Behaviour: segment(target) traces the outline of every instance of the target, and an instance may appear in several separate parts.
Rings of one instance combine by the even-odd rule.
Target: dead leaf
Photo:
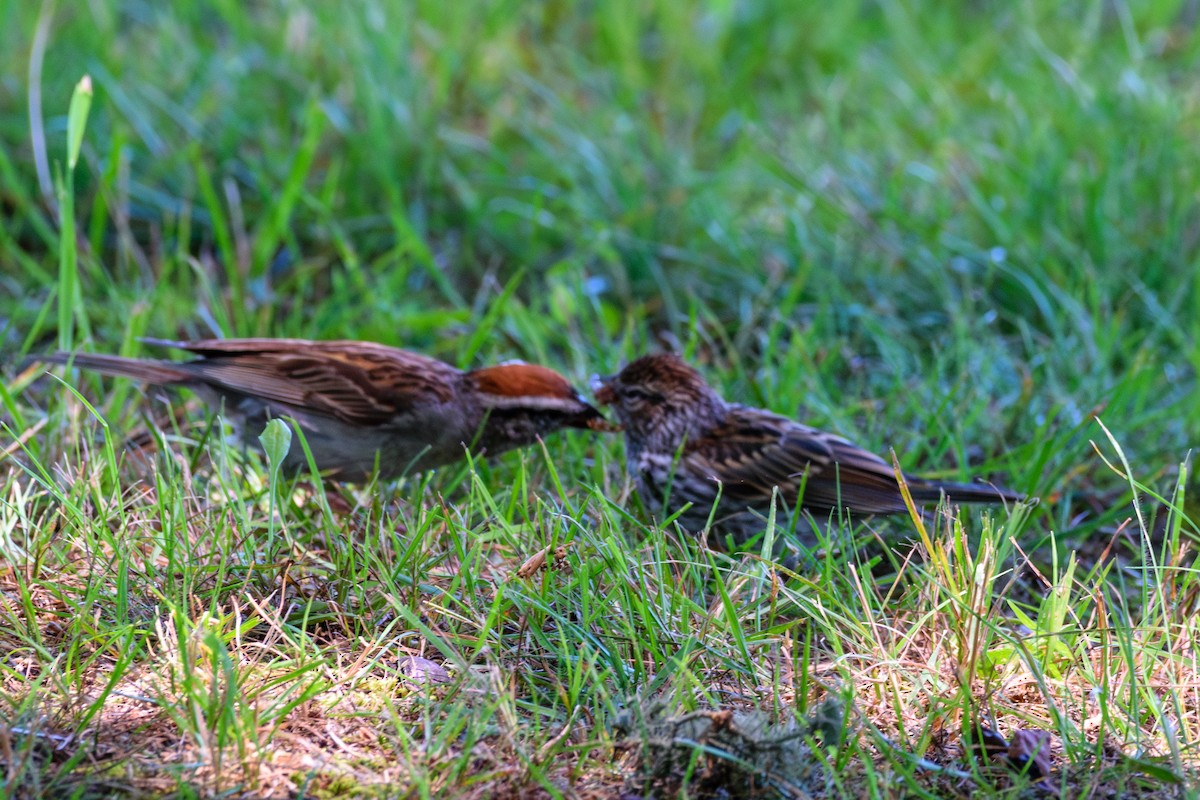
[[[1051,738],[1049,732],[1019,729],[1012,735],[1008,750],[1008,757],[1013,766],[1024,771],[1032,778],[1037,780],[1048,776],[1051,770],[1050,748]]]
[[[544,567],[550,548],[546,547],[530,556],[516,571],[517,578],[528,579],[535,573]]]
[[[1009,744],[1005,737],[994,729],[983,723],[976,722],[973,727],[969,725],[964,725],[963,732],[963,738],[966,749],[982,760],[987,761],[1008,754]]]
[[[425,658],[417,656],[408,656],[400,661],[398,668],[399,673],[412,683],[421,684],[437,684],[449,682],[451,678],[446,669],[437,663]]]
[[[565,567],[568,545],[560,545],[555,549],[552,562],[547,566],[547,558],[550,552],[551,547],[546,547],[529,557],[516,572],[518,578],[527,579],[540,570],[546,568],[557,570]]]

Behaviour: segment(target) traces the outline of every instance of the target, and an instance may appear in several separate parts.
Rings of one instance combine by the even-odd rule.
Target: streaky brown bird
[[[842,510],[856,516],[899,513],[907,510],[893,467],[880,457],[840,437],[766,410],[728,402],[694,369],[673,353],[639,357],[614,376],[597,378],[596,403],[612,407],[625,432],[627,468],[642,499],[653,513],[669,516],[681,511],[678,522],[685,529],[698,534],[710,526],[718,541],[728,534],[739,544],[763,532],[774,490],[778,489],[778,512],[802,510],[820,523]],[[944,497],[953,502],[1009,503],[1021,498],[1015,493],[986,484],[953,483],[905,475],[905,481],[916,505],[935,503]]]
[[[543,366],[514,362],[465,371],[425,355],[370,342],[259,338],[186,341],[144,339],[147,344],[184,350],[198,357],[188,361],[147,360],[100,354],[60,352],[32,359],[44,363],[64,364],[166,387],[187,387],[236,422],[241,438],[254,447],[269,418],[291,418],[298,422],[319,469],[343,480],[360,480],[372,475],[377,462],[380,478],[389,479],[452,463],[471,453],[492,456],[530,444],[562,428],[610,429],[601,414],[583,398],[561,374]],[[302,447],[294,444],[283,465],[286,470],[304,469],[306,462]]]

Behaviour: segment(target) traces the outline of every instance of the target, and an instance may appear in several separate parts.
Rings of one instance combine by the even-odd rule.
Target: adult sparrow
[[[46,363],[61,363],[157,385],[187,387],[232,418],[244,440],[253,446],[269,418],[292,417],[302,430],[318,468],[342,480],[360,480],[373,474],[377,462],[381,478],[388,479],[454,462],[464,457],[466,448],[490,456],[527,445],[563,427],[611,429],[598,410],[589,405],[562,375],[543,366],[509,363],[467,371],[423,355],[370,342],[255,338],[180,342],[146,339],[149,344],[186,350],[199,357],[183,362],[137,359],[98,354],[61,352],[34,359]],[[307,465],[302,446],[293,445],[283,466],[294,471]]]
[[[893,467],[879,457],[838,436],[809,427],[766,410],[726,402],[697,371],[673,354],[644,356],[630,363],[618,375],[597,379],[596,402],[612,406],[625,432],[628,470],[650,511],[670,515],[683,510],[677,520],[686,531],[703,532],[712,518],[712,531],[741,543],[764,530],[774,490],[777,486],[779,513],[798,508],[820,521],[842,508],[854,515],[888,514],[907,511]],[[1019,500],[1016,494],[984,484],[949,483],[906,476],[905,481],[916,504],[936,503],[943,495],[958,502],[995,502]]]

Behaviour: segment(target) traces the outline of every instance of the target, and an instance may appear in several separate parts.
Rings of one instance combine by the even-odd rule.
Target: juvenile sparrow
[[[841,508],[853,515],[889,514],[907,511],[893,468],[881,458],[840,437],[804,425],[769,411],[726,402],[697,371],[673,354],[644,356],[628,364],[618,375],[598,379],[597,403],[612,406],[626,434],[627,468],[650,511],[670,515],[691,504],[677,519],[684,529],[697,533],[705,530],[711,515],[713,532],[741,543],[764,531],[774,486],[779,489],[778,513],[799,509],[822,521]],[[944,495],[957,502],[998,502],[1019,500],[1016,494],[984,484],[949,483],[905,476],[907,485],[916,504],[935,503]]]
[[[109,355],[61,352],[35,359],[44,363],[70,363],[74,366],[157,385],[187,387],[236,422],[241,437],[253,447],[270,417],[293,417],[303,432],[318,468],[346,481],[370,477],[378,461],[380,478],[388,479],[451,463],[464,457],[466,448],[489,456],[532,444],[539,438],[565,427],[609,430],[609,424],[561,375],[550,369],[532,364],[508,363],[465,372],[433,358],[371,342],[257,338],[180,342],[146,339],[149,344],[186,350],[199,357],[183,362],[135,359]],[[283,465],[294,472],[307,466],[302,446],[294,444]]]

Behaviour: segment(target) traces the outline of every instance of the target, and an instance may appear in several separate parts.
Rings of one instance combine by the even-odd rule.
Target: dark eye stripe
[[[627,399],[658,404],[664,401],[665,398],[663,394],[639,388],[627,388],[623,394]]]

